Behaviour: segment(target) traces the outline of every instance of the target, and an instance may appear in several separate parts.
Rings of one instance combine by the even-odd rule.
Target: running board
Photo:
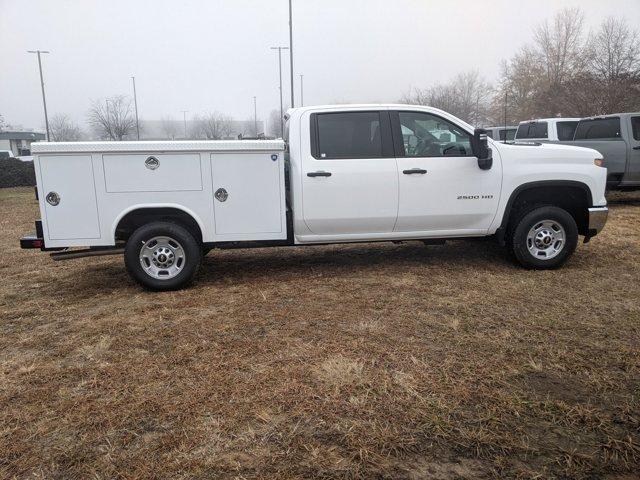
[[[96,256],[101,256],[123,254],[124,252],[124,248],[108,248],[104,249],[90,249],[70,251],[59,252],[50,254],[50,255],[54,261],[66,260],[73,259]]]

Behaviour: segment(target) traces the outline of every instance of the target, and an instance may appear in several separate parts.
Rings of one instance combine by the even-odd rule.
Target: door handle
[[[633,149],[636,150],[640,150],[640,145],[636,146],[634,146]]]
[[[318,171],[314,172],[308,172],[307,175],[309,177],[329,177],[332,175],[331,172],[321,171]]]
[[[409,175],[414,174],[426,174],[427,172],[427,170],[418,168],[411,168],[413,169],[403,170],[403,174]]]

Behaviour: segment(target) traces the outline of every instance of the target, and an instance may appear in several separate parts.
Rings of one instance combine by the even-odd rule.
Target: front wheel
[[[153,222],[138,228],[129,238],[126,243],[124,257],[125,265],[130,275],[139,283],[152,290],[174,290],[182,287],[190,282],[198,270],[202,257],[202,248],[189,231],[180,225],[168,222]]]
[[[564,209],[553,206],[542,206],[528,212],[517,221],[511,239],[511,248],[518,262],[525,267],[535,269],[554,269],[563,265],[576,249],[578,238],[578,230],[574,218]]]

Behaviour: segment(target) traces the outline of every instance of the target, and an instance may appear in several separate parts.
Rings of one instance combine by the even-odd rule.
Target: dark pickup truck
[[[585,118],[580,120],[576,128],[573,141],[558,142],[564,144],[590,148],[596,150],[602,154],[604,161],[604,165],[607,169],[607,187],[613,189],[640,188],[640,112],[634,113],[624,113]]]

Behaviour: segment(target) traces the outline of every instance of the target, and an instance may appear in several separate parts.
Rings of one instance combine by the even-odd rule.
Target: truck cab
[[[301,107],[287,111],[285,140],[35,143],[33,147],[41,220],[36,222],[36,233],[20,239],[22,247],[51,251],[55,260],[110,254],[123,254],[126,268],[134,279],[149,289],[166,290],[183,287],[194,277],[203,255],[211,249],[304,245],[353,242],[404,241],[443,242],[449,239],[491,236],[511,250],[522,267],[538,269],[559,268],[574,252],[580,234],[588,241],[603,228],[608,212],[604,195],[606,172],[600,154],[592,149],[540,143],[501,143],[488,138],[485,132],[441,110],[425,106],[368,104]]]

